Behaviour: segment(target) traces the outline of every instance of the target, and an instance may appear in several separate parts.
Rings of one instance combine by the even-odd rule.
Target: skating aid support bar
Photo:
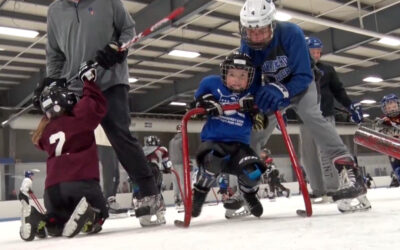
[[[45,214],[45,210],[44,209],[39,202],[35,194],[31,191],[27,192],[29,193],[29,195],[36,205],[39,210],[42,214]]]
[[[191,181],[189,159],[188,141],[187,128],[187,124],[189,120],[192,116],[201,114],[205,114],[205,110],[202,108],[196,108],[188,111],[184,116],[181,123],[182,139],[183,162],[184,172],[184,191],[185,189],[184,204],[185,210],[184,221],[175,220],[175,225],[182,227],[189,227],[191,219],[192,201]],[[293,145],[290,138],[287,133],[285,124],[280,111],[276,111],[275,114],[283,136],[291,161],[299,183],[304,200],[306,209],[305,213],[308,217],[312,215],[312,210],[311,203],[307,189],[306,184],[303,177],[302,172],[299,166],[297,157],[296,157]],[[224,111],[232,110],[236,110],[240,109],[239,103],[232,105],[225,105],[222,107]]]
[[[293,168],[296,174],[297,179],[299,183],[302,195],[304,200],[306,211],[305,211],[307,216],[310,217],[312,214],[312,207],[307,188],[306,183],[305,183],[301,169],[291,140],[287,132],[286,127],[284,120],[280,111],[275,111],[274,113],[276,117],[279,126],[285,143],[285,145],[288,151]]]
[[[145,37],[152,33],[164,24],[170,21],[171,21],[184,12],[184,7],[181,7],[176,9],[167,16],[165,17],[142,32],[135,36],[129,41],[123,44],[119,49],[119,51],[122,51],[128,48],[134,44],[139,42],[140,41]],[[24,114],[28,112],[34,108],[33,104],[28,105],[28,106],[21,110],[17,113],[12,115],[6,120],[1,123],[1,126],[4,127],[11,123],[11,122],[19,117]],[[79,74],[76,74],[67,81],[68,82],[78,79]],[[97,68],[98,64],[96,61],[93,65]]]

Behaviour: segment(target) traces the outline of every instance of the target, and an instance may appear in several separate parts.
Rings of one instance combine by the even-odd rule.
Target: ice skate
[[[242,217],[247,216],[251,214],[250,212],[244,204],[244,202],[240,195],[237,194],[224,201],[224,208],[226,209],[225,213],[225,217],[226,219],[230,219]]]
[[[87,223],[92,222],[93,222],[95,218],[96,212],[87,202],[85,197],[83,197],[78,204],[75,209],[70,218],[65,225],[63,230],[62,235],[68,237],[73,237],[79,233],[84,227]]]
[[[23,240],[28,241],[32,241],[36,235],[41,238],[42,238],[46,237],[45,226],[45,221],[44,223],[45,215],[41,214],[35,207],[29,205],[25,200],[21,200],[22,207],[21,210],[21,217],[20,236]],[[39,229],[39,234],[38,232]]]
[[[242,193],[242,196],[244,200],[245,204],[245,205],[247,208],[251,213],[253,215],[257,217],[259,217],[261,216],[263,212],[263,208],[257,196],[257,191],[250,193]]]
[[[183,212],[184,210],[184,206],[182,201],[179,197],[175,197],[174,201],[175,207],[175,209],[179,212]]]
[[[192,217],[197,217],[200,215],[202,207],[206,199],[208,193],[210,189],[199,187],[195,185],[195,186],[193,189],[193,194],[192,213]]]
[[[128,216],[130,215],[130,211],[128,211],[132,208],[121,208],[117,202],[115,196],[111,196],[107,198],[107,205],[110,218],[111,219],[119,218],[123,218]]]
[[[333,203],[333,200],[331,195],[330,194],[332,193],[326,193],[328,194],[324,194],[318,195],[310,194],[311,203],[314,204],[324,204]]]
[[[364,183],[363,179],[358,170],[355,166],[353,159],[349,156],[339,157],[334,160],[334,164],[336,168],[339,172],[340,185],[338,191],[332,193],[332,197],[333,201],[337,201],[343,199],[352,199],[364,194],[366,194],[367,190]]]
[[[166,210],[164,200],[161,194],[156,194],[158,195],[147,196],[137,200],[137,208],[135,212],[136,217],[139,218],[140,225],[144,227],[160,225],[166,223],[165,216],[164,217]],[[153,218],[155,215],[155,219]]]
[[[357,212],[368,211],[370,208],[371,210],[371,205],[366,195],[362,195],[354,199],[346,199],[340,200],[336,203],[338,203],[338,210],[343,213]]]

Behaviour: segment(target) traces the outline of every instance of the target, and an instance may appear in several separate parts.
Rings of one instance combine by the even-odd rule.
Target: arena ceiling
[[[185,113],[185,107],[170,105],[171,102],[189,103],[200,80],[206,75],[219,73],[219,62],[232,51],[238,48],[240,41],[238,30],[239,10],[245,0],[123,0],[124,5],[132,15],[137,24],[137,32],[142,31],[180,6],[185,6],[185,12],[175,21],[165,26],[137,44],[130,51],[128,61],[131,77],[138,80],[130,85],[131,111],[136,113],[181,114]],[[400,0],[280,0],[275,3],[281,12],[292,16],[290,22],[296,23],[304,30],[305,34],[320,37],[324,44],[322,61],[332,64],[337,71],[351,98],[359,101],[367,99],[379,100],[384,94],[396,92],[400,86],[400,45],[390,46],[377,42],[385,36],[400,37]],[[0,111],[4,117],[29,104],[32,92],[37,82],[45,76],[46,12],[53,0],[0,0],[0,26],[33,30],[38,31],[38,35],[33,38],[22,38],[0,34]],[[174,49],[197,52],[201,55],[192,59],[172,56],[167,53]],[[377,105],[365,105],[364,109],[373,116],[378,115]],[[378,76],[383,80],[379,82],[366,82],[362,80],[368,76]]]

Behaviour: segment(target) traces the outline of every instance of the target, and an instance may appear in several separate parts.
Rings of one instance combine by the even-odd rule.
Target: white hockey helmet
[[[243,39],[245,39],[249,46],[255,49],[261,49],[265,47],[272,38],[273,32],[273,22],[275,18],[276,9],[274,3],[270,0],[247,0],[244,4],[240,12],[240,32]],[[258,29],[265,28],[270,26],[271,30],[271,35],[262,41],[251,41],[248,36],[248,30],[253,30]]]

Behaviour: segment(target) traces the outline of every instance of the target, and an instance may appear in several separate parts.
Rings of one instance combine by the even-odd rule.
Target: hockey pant
[[[204,189],[208,189],[215,186],[218,175],[224,173],[235,175],[238,179],[239,189],[246,193],[258,191],[261,175],[265,172],[266,168],[263,162],[258,157],[254,151],[246,144],[234,142],[232,143],[203,142],[199,147],[197,154],[197,161],[199,168],[196,178],[196,185]]]
[[[56,231],[63,228],[65,223],[68,221],[71,215],[82,198],[82,197],[86,197],[87,202],[95,209],[98,210],[99,218],[107,219],[108,215],[109,217],[105,199],[102,193],[98,180],[81,180],[83,181],[63,182],[45,189],[44,198],[44,204],[47,211],[47,220],[46,227],[50,228],[54,227]]]
[[[313,131],[308,130],[302,123],[300,126],[300,144],[301,159],[306,171],[307,176],[310,183],[311,188],[314,195],[319,196],[325,195],[327,192],[331,192],[336,191],[339,187],[339,178],[337,170],[335,169],[329,156],[319,149],[314,140],[312,136]],[[335,125],[335,121],[334,116],[329,116],[324,118],[334,127]]]

